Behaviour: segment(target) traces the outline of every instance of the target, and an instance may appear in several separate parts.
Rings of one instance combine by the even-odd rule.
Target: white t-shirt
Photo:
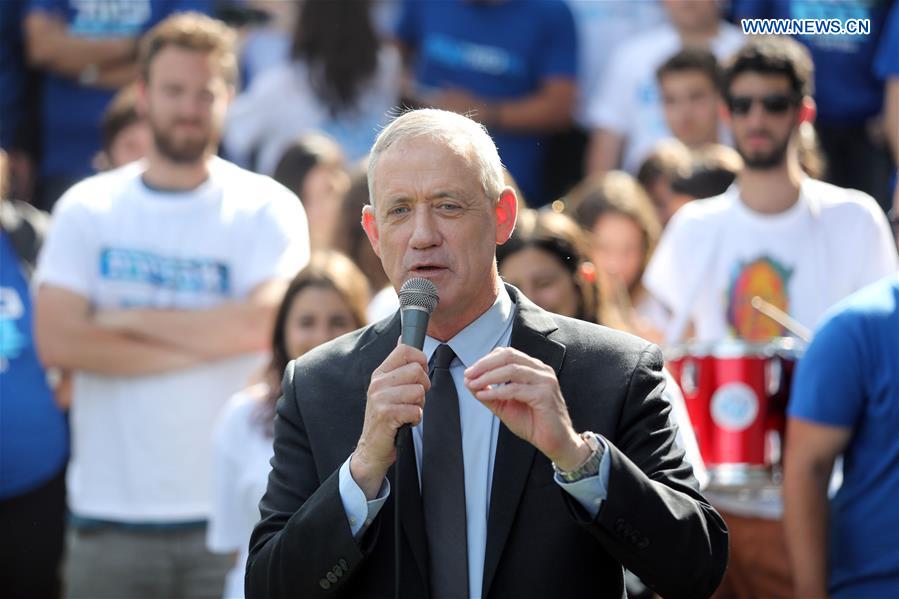
[[[678,341],[676,328],[687,320],[693,323],[697,340],[713,342],[733,337],[760,342],[788,332],[750,306],[751,299],[756,294],[778,307],[806,327],[813,330],[828,308],[854,291],[897,270],[897,254],[885,215],[871,197],[859,191],[848,190],[806,177],[802,183],[798,202],[785,212],[771,216],[752,211],[739,198],[739,190],[735,184],[720,196],[688,203],[675,214],[666,229],[642,280],[648,290],[672,312],[667,338],[669,342]]]
[[[638,2],[631,0],[566,0],[574,18],[578,36],[578,96],[575,113],[576,120],[582,124],[586,124],[587,102],[598,93],[614,49],[641,32],[667,22],[667,14],[659,0],[645,0]]]
[[[87,298],[95,308],[202,309],[245,298],[257,285],[274,278],[291,278],[309,259],[308,225],[298,198],[267,177],[250,173],[215,157],[210,162],[210,178],[193,191],[174,193],[153,191],[142,183],[143,164],[136,163],[85,180],[71,188],[56,205],[52,226],[39,259],[35,282],[61,287]],[[71,512],[83,517],[132,522],[172,522],[205,519],[210,511],[211,429],[225,400],[244,386],[263,356],[252,354],[207,363],[183,370],[145,376],[112,376],[80,371],[75,373],[71,413],[72,455],[68,473],[68,496]]]
[[[260,518],[259,503],[265,492],[269,473],[271,469],[270,461],[274,454],[272,437],[268,436],[263,418],[265,397],[268,387],[262,384],[233,396],[225,406],[215,430],[213,466],[213,507],[207,530],[207,545],[211,551],[219,553],[238,553],[237,561],[227,575],[224,599],[242,599],[244,595],[244,576],[251,532]]]
[[[622,160],[622,168],[634,174],[641,163],[654,148],[658,141],[672,136],[665,122],[660,93],[656,80],[656,69],[683,47],[676,29],[669,25],[662,25],[643,34],[620,46],[613,54],[598,93],[587,99],[586,123],[590,128],[608,130],[626,137]],[[720,22],[717,36],[710,43],[710,49],[721,61],[735,52],[747,41],[741,31],[728,23]],[[729,141],[726,132],[722,130],[719,139],[723,142]]]
[[[668,225],[642,280],[648,291],[670,308],[672,315],[666,333],[669,343],[679,341],[687,321],[692,321],[697,341],[715,342],[734,337],[761,342],[788,332],[750,306],[751,298],[757,294],[783,310],[804,326],[813,330],[831,306],[854,291],[897,270],[897,254],[885,216],[874,200],[863,192],[841,188],[808,178],[802,181],[798,203],[779,215],[764,215],[751,210],[740,199],[736,183],[720,196],[688,203],[677,212]],[[706,491],[706,496],[713,504],[732,513],[765,518],[780,518],[783,507],[778,488],[772,487],[747,498],[738,493]]]
[[[385,288],[376,293],[369,303],[366,310],[366,318],[369,323],[377,322],[385,318],[392,316],[400,307],[399,300],[397,293],[392,286],[388,284]]]
[[[301,135],[312,132],[324,133],[333,138],[342,148],[348,160],[355,161],[368,153],[379,131],[390,119],[389,112],[398,104],[401,79],[401,61],[397,48],[385,44],[378,54],[378,66],[370,83],[366,85],[357,102],[357,110],[333,117],[326,106],[322,104],[312,89],[306,64],[293,62],[275,66],[259,75],[247,91],[236,98],[227,115],[224,139],[224,145],[231,157],[241,164],[249,164],[251,155],[257,152],[256,171],[272,175],[285,149]]]

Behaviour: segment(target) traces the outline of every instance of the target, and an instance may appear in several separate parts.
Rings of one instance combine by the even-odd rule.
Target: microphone
[[[422,350],[430,316],[440,300],[434,282],[417,277],[408,280],[403,284],[398,294],[401,314],[401,343]],[[405,424],[396,432],[395,443],[397,450],[395,470],[396,474],[394,481],[396,494],[394,502],[394,573],[395,597],[399,599],[402,579],[401,518],[402,483],[400,473],[405,465],[414,463],[411,428],[409,424]]]
[[[416,277],[407,280],[402,286],[398,294],[401,314],[401,343],[422,350],[430,316],[439,301],[437,289],[433,282],[424,278]],[[397,432],[395,439],[396,446],[401,448],[411,441],[411,427],[406,423]]]
[[[401,312],[402,329],[401,340],[403,344],[422,350],[429,321],[429,317],[439,302],[439,298],[436,286],[429,280],[422,278],[411,278],[403,284],[398,294]]]

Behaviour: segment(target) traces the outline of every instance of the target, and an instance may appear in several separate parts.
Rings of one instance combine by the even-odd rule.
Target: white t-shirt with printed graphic
[[[736,184],[720,196],[691,202],[678,211],[667,226],[644,276],[644,286],[673,313],[669,326],[677,327],[683,316],[694,324],[696,340],[713,342],[733,337],[760,342],[788,332],[750,306],[755,294],[777,306],[807,328],[814,329],[828,308],[854,291],[897,270],[897,254],[885,215],[869,195],[807,178],[802,183],[798,202],[782,214],[766,215],[750,210],[740,199]]]
[[[659,141],[672,136],[665,122],[660,93],[656,80],[656,70],[668,59],[682,48],[680,37],[672,25],[662,25],[646,32],[621,45],[612,55],[598,93],[588,98],[584,118],[590,128],[609,130],[626,138],[622,159],[622,168],[633,174]],[[721,61],[734,53],[746,42],[746,38],[738,28],[721,21],[717,36],[710,41],[710,49]],[[730,143],[729,132],[722,126],[718,136],[722,143]]]
[[[268,178],[241,169],[218,158],[212,158],[208,180],[190,192],[158,192],[142,183],[143,164],[136,163],[85,180],[71,188],[56,205],[52,226],[39,259],[35,282],[61,287],[86,297],[96,309],[137,307],[186,310],[202,309],[246,298],[257,285],[274,278],[291,278],[309,259],[308,228],[302,206],[292,193]],[[260,366],[263,356],[252,354],[211,362],[183,370],[144,376],[111,376],[79,371],[75,375],[71,413],[72,456],[68,474],[69,508],[78,516],[119,521],[166,522],[206,519],[209,515],[212,432],[217,417],[227,398],[246,385],[248,377]]]

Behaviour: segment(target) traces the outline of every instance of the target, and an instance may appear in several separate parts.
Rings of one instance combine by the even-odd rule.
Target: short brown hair
[[[214,54],[219,60],[225,79],[231,84],[235,84],[239,75],[235,50],[236,33],[224,23],[220,21],[196,12],[181,12],[164,19],[143,36],[139,46],[139,61],[141,77],[144,81],[149,81],[149,72],[152,61],[161,50],[168,46],[174,46],[188,50]]]
[[[666,60],[656,71],[656,79],[660,85],[666,76],[679,73],[698,72],[704,75],[712,84],[715,89],[720,91],[722,83],[723,71],[715,56],[710,50],[703,48],[688,47],[681,50]]]
[[[691,161],[691,154],[688,147],[675,138],[669,138],[658,143],[653,150],[644,160],[638,169],[637,180],[647,191],[660,177],[664,177],[671,181],[684,173],[688,173]]]
[[[723,79],[723,88],[725,97],[729,97],[732,83],[739,76],[746,73],[756,73],[766,75],[782,75],[788,79],[797,102],[804,96],[811,96],[814,92],[814,65],[809,51],[800,43],[790,37],[769,35],[771,36],[754,36],[734,55],[729,59],[725,67]]]
[[[101,124],[102,148],[104,152],[109,153],[115,140],[120,133],[132,125],[142,120],[136,109],[136,86],[132,84],[121,89],[107,106],[103,114]]]
[[[681,173],[671,181],[671,188],[674,193],[685,195],[696,199],[713,197],[722,194],[733,182],[739,172],[743,167],[743,161],[738,152],[728,146],[720,144],[708,144],[691,152],[692,158],[689,172]]]

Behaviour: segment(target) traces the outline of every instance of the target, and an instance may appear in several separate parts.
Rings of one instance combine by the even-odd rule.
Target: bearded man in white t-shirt
[[[790,333],[781,324],[751,307],[756,295],[788,314],[802,328],[813,329],[830,306],[849,294],[897,269],[897,256],[885,216],[871,197],[858,191],[839,188],[807,177],[800,167],[797,146],[799,127],[814,118],[815,105],[811,97],[813,66],[805,48],[787,37],[751,40],[731,61],[724,74],[724,91],[733,139],[746,165],[733,184],[723,195],[686,204],[672,218],[643,277],[646,288],[671,311],[665,338],[670,346],[683,340],[690,329],[698,341],[715,342],[730,338],[762,343]],[[739,596],[792,597],[791,579],[781,523],[782,503],[778,496],[768,501],[749,501],[710,493],[711,501],[724,510],[732,536],[729,571],[724,583]]]
[[[270,179],[241,169],[216,157],[222,122],[237,79],[233,33],[224,24],[193,12],[168,17],[148,33],[141,46],[138,108],[151,127],[154,142],[147,159],[82,181],[61,198],[37,268],[36,339],[44,363],[75,372],[71,419],[73,452],[68,474],[68,495],[72,529],[66,571],[67,595],[74,597],[220,597],[229,560],[205,549],[205,522],[211,507],[211,439],[215,418],[229,396],[246,384],[267,345],[271,320],[289,279],[308,261],[309,247],[307,221],[297,197]]]

